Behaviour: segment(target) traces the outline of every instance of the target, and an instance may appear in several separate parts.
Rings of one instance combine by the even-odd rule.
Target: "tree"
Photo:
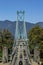
[[[0,30],[0,57],[2,57],[2,34]]]
[[[36,26],[30,30],[28,34],[29,44],[30,49],[34,49],[36,46],[40,49],[43,50],[43,29],[41,27],[37,26]]]
[[[14,39],[12,35],[8,30],[4,29],[2,32],[2,42],[3,54],[3,62],[7,62],[8,60],[8,48],[11,48],[14,42]]]
[[[39,52],[40,58],[38,58],[40,60],[41,57],[41,60],[43,62],[43,59],[42,58],[43,58],[43,28],[40,27],[41,27],[36,25],[35,27],[32,28],[31,30],[28,32],[29,46],[31,52],[32,51],[32,52],[34,51],[34,53],[35,53],[35,51],[37,49],[38,52]],[[37,58],[35,55],[35,54],[34,54],[34,59],[35,57]],[[36,48],[35,47],[36,47]],[[39,57],[39,56],[38,56]]]
[[[7,46],[8,48],[12,47],[12,46],[14,42],[14,38],[12,34],[10,34],[12,33],[7,30],[5,28],[2,32],[3,36],[2,34],[3,40],[2,39],[3,43],[3,46]]]
[[[39,47],[40,51],[42,51],[43,53],[43,29],[41,29],[40,38],[40,46]]]

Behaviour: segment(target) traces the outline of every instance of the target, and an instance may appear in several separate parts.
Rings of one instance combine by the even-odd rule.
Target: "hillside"
[[[7,29],[10,31],[12,31],[10,32],[14,35],[15,34],[16,22],[17,21],[12,21],[14,22],[7,20],[3,21],[0,21],[0,30]],[[37,24],[41,26],[42,28],[43,26],[43,22],[39,22],[35,24],[27,22],[26,21],[26,26],[27,32],[33,27]]]

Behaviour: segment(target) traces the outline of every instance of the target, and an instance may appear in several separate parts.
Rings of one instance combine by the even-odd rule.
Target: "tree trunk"
[[[8,48],[7,47],[3,47],[3,53],[2,62],[6,63],[7,61],[8,63]]]

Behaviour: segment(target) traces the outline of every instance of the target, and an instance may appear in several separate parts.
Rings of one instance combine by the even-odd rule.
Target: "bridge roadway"
[[[27,46],[25,44],[23,47],[23,44],[19,44],[21,45],[16,46],[13,50],[12,56],[11,65],[31,65],[30,59],[29,58],[29,53],[28,55],[29,52],[27,50]]]

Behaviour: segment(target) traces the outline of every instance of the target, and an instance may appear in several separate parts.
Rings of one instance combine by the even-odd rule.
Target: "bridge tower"
[[[31,65],[30,62],[30,58],[29,60],[30,53],[28,47],[28,41],[27,36],[26,27],[24,19],[25,13],[24,11],[17,11],[17,19],[16,24],[15,37],[15,42],[13,46],[12,58],[11,65]],[[14,48],[14,46],[15,46],[15,47]]]
[[[23,11],[19,11],[21,12],[17,11],[17,15],[16,28],[15,37],[16,41],[18,39],[27,39],[27,35],[26,30],[24,19],[25,12]]]

